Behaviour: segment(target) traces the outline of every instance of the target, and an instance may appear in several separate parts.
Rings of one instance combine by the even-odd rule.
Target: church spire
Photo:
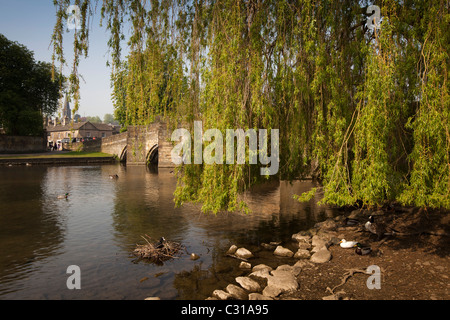
[[[70,121],[71,119],[71,111],[68,99],[68,95],[66,94],[64,106],[62,114],[62,117],[63,119],[67,117]]]

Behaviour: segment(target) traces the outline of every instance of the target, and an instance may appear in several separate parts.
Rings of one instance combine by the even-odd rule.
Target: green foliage
[[[0,123],[4,128],[7,134],[16,135],[41,135],[43,132],[43,117],[54,113],[57,109],[60,96],[59,89],[59,82],[52,81],[52,69],[51,64],[43,62],[35,61],[32,52],[22,45],[7,39],[4,35],[0,34]]]
[[[193,133],[193,120],[203,121],[203,131],[217,127],[223,134],[226,129],[280,129],[280,168],[276,178],[290,180],[312,176],[322,184],[323,202],[335,205],[354,205],[377,206],[386,201],[398,200],[406,204],[450,208],[450,155],[448,69],[450,36],[448,31],[449,9],[446,1],[390,0],[374,1],[328,0],[264,1],[219,0],[164,0],[138,1],[109,0],[102,2],[102,18],[111,33],[108,43],[111,49],[113,99],[115,107],[115,117],[124,127],[151,123],[157,116],[168,121],[174,127],[179,124]],[[248,164],[249,155],[247,150],[245,165],[184,165],[178,168],[180,175],[174,199],[177,205],[192,201],[202,203],[204,211],[217,213],[222,210],[247,210],[240,194],[252,185],[266,179],[259,174],[259,166]],[[64,61],[60,43],[68,0],[55,1],[58,11],[53,40],[55,47],[55,60]],[[373,3],[381,7],[382,27],[374,31],[367,28],[367,7]],[[88,29],[84,26],[74,39],[76,57],[87,50]],[[84,22],[90,14],[93,1],[80,1]],[[127,58],[121,57],[125,34],[129,34]],[[75,71],[71,83],[76,99],[77,81]],[[303,200],[313,196],[317,189],[296,198]],[[126,18],[130,23],[130,31],[123,30]]]
[[[116,124],[117,122],[112,114],[105,114],[104,116],[103,123],[107,124],[111,123],[112,124]]]
[[[102,123],[102,121],[99,116],[87,116],[86,119],[86,121],[88,121],[92,123]]]
[[[311,200],[315,195],[317,191],[317,188],[312,188],[310,191],[302,193],[301,195],[294,195],[293,198],[298,201],[301,202],[307,202]]]

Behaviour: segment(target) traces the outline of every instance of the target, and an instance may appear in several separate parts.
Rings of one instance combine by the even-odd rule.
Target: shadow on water
[[[334,215],[333,210],[316,205],[318,198],[303,204],[294,200],[292,196],[308,190],[313,186],[311,182],[271,182],[254,188],[244,195],[252,212],[248,215],[237,213],[222,213],[215,216],[202,213],[198,205],[186,204],[179,208],[174,207],[173,195],[176,185],[176,179],[172,169],[150,168],[143,166],[103,165],[93,166],[0,168],[0,203],[2,210],[0,214],[0,299],[142,299],[148,296],[158,296],[164,299],[204,299],[215,289],[225,286],[243,272],[238,268],[240,261],[226,256],[225,252],[231,244],[248,248],[256,255],[251,264],[263,263],[276,265],[290,262],[261,249],[261,242],[280,241],[289,248],[292,234],[310,227],[316,222]],[[143,244],[143,234],[156,240],[163,236],[167,239],[181,243],[188,251],[160,266],[135,258],[132,253],[137,244]],[[79,265],[82,272],[82,290],[68,290],[66,286],[66,267],[73,264]],[[56,201],[54,196],[64,191],[71,193],[68,200]],[[201,257],[194,261],[189,258],[189,253],[196,253]],[[116,174],[118,179],[109,179]]]
[[[54,194],[52,200],[47,197],[46,181],[49,175],[47,168],[43,167],[38,168],[14,167],[7,170],[0,170],[0,282],[0,293],[5,293],[16,290],[8,286],[12,283],[22,282],[20,286],[26,287],[25,282],[30,273],[39,272],[43,261],[57,253],[60,248],[65,236],[64,216],[59,215],[58,211],[68,204],[63,200],[56,204],[57,194]]]

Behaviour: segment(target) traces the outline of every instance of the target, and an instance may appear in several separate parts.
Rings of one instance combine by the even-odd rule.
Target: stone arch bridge
[[[120,161],[126,161],[127,165],[137,165],[156,164],[161,168],[166,168],[175,166],[171,160],[171,151],[173,146],[170,140],[171,134],[167,128],[167,124],[160,122],[155,122],[151,124],[143,126],[129,126],[126,132],[125,132],[101,139],[101,144],[100,148],[101,152],[117,155]]]

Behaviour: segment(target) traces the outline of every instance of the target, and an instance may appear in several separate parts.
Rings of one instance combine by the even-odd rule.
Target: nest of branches
[[[180,252],[183,247],[180,243],[169,241],[163,238],[155,242],[150,236],[146,235],[141,237],[146,241],[146,244],[141,245],[137,245],[136,249],[134,250],[134,254],[140,258],[148,259],[156,263],[161,263],[165,261],[176,257]]]

